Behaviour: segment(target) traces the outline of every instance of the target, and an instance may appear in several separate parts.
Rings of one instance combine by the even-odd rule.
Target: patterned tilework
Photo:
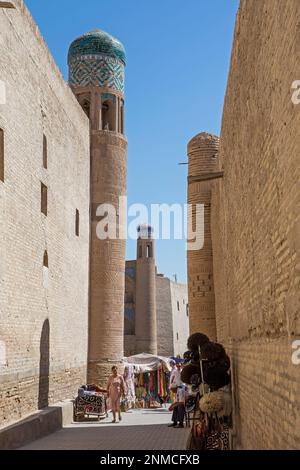
[[[69,82],[71,86],[91,86],[108,87],[124,93],[125,69],[123,63],[113,58],[103,55],[86,55],[82,56],[74,56],[69,59]]]
[[[109,34],[103,31],[99,30],[95,30],[85,34],[73,41],[69,49],[68,62],[75,56],[92,55],[105,55],[114,58],[118,61],[123,63],[123,65],[126,65],[126,56],[124,47],[121,42]]]

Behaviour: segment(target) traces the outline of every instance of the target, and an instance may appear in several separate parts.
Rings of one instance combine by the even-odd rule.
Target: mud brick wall
[[[4,132],[4,181],[0,182],[0,426],[19,419],[26,415],[61,399],[71,398],[86,377],[88,320],[89,195],[89,123],[72,92],[58,70],[37,28],[22,1],[15,1],[16,10],[0,10],[0,79],[6,90],[6,101],[0,103],[0,127]],[[48,215],[41,214],[41,183],[48,187]],[[43,134],[47,139],[47,169],[43,167]],[[75,232],[76,209],[80,212],[79,237]],[[48,269],[45,265],[45,251],[48,256]]]
[[[231,64],[223,117],[218,168],[225,170],[224,180],[214,182],[212,205],[212,222],[216,315],[218,340],[226,345],[231,353],[235,404],[236,447],[247,449],[300,449],[300,367],[292,364],[292,342],[300,337],[300,194],[299,190],[300,172],[300,107],[291,102],[293,80],[300,80],[300,2],[296,0],[242,0],[237,18]]]

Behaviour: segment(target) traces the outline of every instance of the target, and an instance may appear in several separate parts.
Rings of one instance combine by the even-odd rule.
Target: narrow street
[[[123,422],[115,424],[111,424],[111,415],[106,419],[100,422],[79,423],[75,423],[59,431],[22,448],[22,450],[185,450],[189,432],[189,428],[179,429],[168,428],[168,425],[171,421],[171,413],[164,409],[157,410],[132,410],[123,415]]]

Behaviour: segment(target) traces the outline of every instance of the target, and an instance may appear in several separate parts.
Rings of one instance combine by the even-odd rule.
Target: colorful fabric
[[[87,395],[83,397],[77,397],[74,404],[74,411],[75,417],[83,417],[86,415],[95,415],[101,418],[106,418],[106,412],[105,399],[103,395]]]

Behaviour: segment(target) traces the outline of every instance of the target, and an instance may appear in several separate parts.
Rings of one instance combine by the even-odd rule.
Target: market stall
[[[130,374],[134,374],[134,391],[135,395],[134,400],[134,406],[140,408],[156,408],[161,407],[163,403],[167,400],[169,394],[168,385],[168,379],[171,369],[169,358],[144,353],[133,356],[124,359],[125,371],[131,370]],[[128,399],[133,402],[131,391]]]
[[[208,337],[201,333],[196,333],[191,335],[188,341],[188,346],[189,350],[185,354],[186,364],[181,373],[181,378],[184,383],[189,385],[196,394],[196,403],[194,409],[192,420],[193,424],[187,445],[187,450],[229,450],[230,446],[230,430],[232,422],[231,417],[232,409],[230,383],[231,382],[230,369],[230,360],[224,348],[221,344],[210,341]]]

